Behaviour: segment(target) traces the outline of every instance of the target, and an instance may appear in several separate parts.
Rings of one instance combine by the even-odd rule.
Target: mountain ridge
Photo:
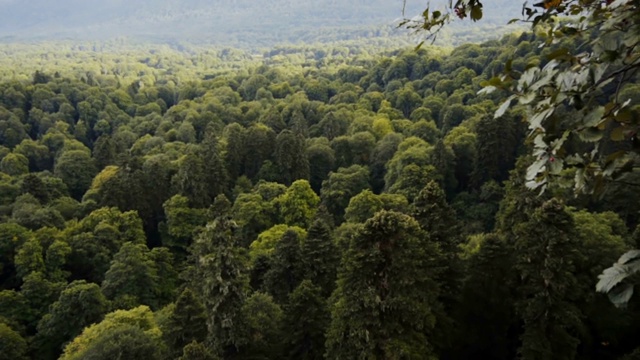
[[[0,0],[0,38],[21,40],[38,39],[79,39],[83,40],[102,39],[124,36],[162,40],[179,40],[227,43],[231,39],[250,43],[255,39],[272,38],[276,41],[294,42],[300,40],[290,34],[330,31],[337,28],[359,31],[369,28],[391,26],[404,16],[419,14],[427,6],[421,1],[354,0],[347,2],[335,0],[298,1],[290,0],[273,0],[266,4],[251,0],[213,1],[197,0],[141,0],[137,1],[111,0],[63,0],[52,2],[41,0],[32,0],[27,3],[16,0]],[[514,14],[515,7],[512,1],[495,0],[487,8],[487,21],[504,25],[509,20],[503,15],[505,7],[512,9],[508,12]]]

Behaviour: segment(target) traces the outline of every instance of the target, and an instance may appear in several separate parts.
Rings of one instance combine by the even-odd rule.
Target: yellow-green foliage
[[[91,347],[93,342],[97,341],[100,337],[105,335],[121,326],[134,326],[143,330],[146,335],[155,340],[160,340],[162,333],[156,322],[152,311],[146,306],[140,306],[130,310],[118,310],[106,315],[104,320],[87,328],[77,337],[65,347],[64,353],[60,359],[63,360],[70,360],[83,359],[84,354]]]
[[[298,237],[302,241],[305,239],[307,234],[305,230],[296,226],[288,226],[284,224],[279,224],[261,233],[255,241],[250,246],[250,255],[252,259],[256,259],[258,256],[263,255],[269,256],[273,251],[285,232],[292,230],[297,233]]]

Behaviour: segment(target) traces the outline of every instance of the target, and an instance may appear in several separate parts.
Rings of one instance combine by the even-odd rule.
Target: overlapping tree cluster
[[[322,359],[474,359],[618,359],[638,348],[637,297],[622,311],[594,290],[598,275],[627,250],[637,246],[638,198],[634,188],[610,183],[605,201],[574,195],[572,189],[551,186],[542,196],[526,188],[526,168],[536,161],[528,154],[526,108],[515,106],[496,119],[493,114],[506,99],[503,93],[477,94],[485,82],[509,68],[524,73],[529,64],[545,64],[557,48],[540,46],[540,35],[525,33],[478,45],[464,45],[448,53],[432,48],[399,50],[379,57],[359,46],[285,47],[256,60],[228,50],[179,52],[166,49],[127,50],[128,55],[114,56],[95,49],[66,49],[41,55],[60,62],[32,73],[4,71],[0,92],[0,359]],[[26,68],[42,59],[20,50],[4,49]],[[617,92],[637,98],[638,87],[630,81]],[[75,64],[64,52],[85,54],[84,64]],[[617,143],[602,139],[602,152],[614,153]]]

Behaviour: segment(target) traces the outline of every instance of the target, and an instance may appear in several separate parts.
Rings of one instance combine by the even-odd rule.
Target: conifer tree
[[[172,185],[179,194],[188,198],[191,204],[197,207],[206,207],[212,203],[213,199],[210,195],[210,187],[215,184],[208,185],[207,181],[209,174],[205,166],[205,161],[195,149],[182,156],[178,162],[178,171],[172,178]]]
[[[241,323],[236,326],[242,334],[241,345],[239,352],[240,357],[244,359],[253,359],[257,360],[278,359],[281,352],[281,346],[283,337],[282,330],[282,326],[284,314],[281,308],[270,295],[260,292],[255,292],[246,300],[242,307],[241,314]]]
[[[574,274],[575,264],[580,261],[579,240],[575,232],[573,219],[559,200],[551,199],[535,210],[528,222],[517,225],[514,231],[516,256],[515,268],[518,272],[521,280],[517,289],[519,298],[516,304],[518,314],[524,322],[524,328],[521,337],[522,344],[519,350],[521,358],[525,360],[566,359],[574,359],[579,341],[575,335],[581,325],[581,313],[575,304],[580,290]]]
[[[438,178],[440,186],[444,189],[446,189],[447,194],[451,194],[458,186],[458,185],[454,170],[456,165],[455,154],[451,148],[452,147],[447,146],[441,138],[435,144],[430,155],[430,163],[439,171],[442,176]]]
[[[517,122],[513,116],[509,115],[496,118],[488,115],[483,117],[476,127],[477,139],[476,147],[477,159],[476,165],[471,175],[471,186],[479,189],[482,184],[487,181],[492,179],[498,181],[502,181],[508,178],[509,171],[513,168],[515,161],[519,143],[518,135]]]
[[[279,170],[280,176],[279,182],[289,185],[296,180],[300,179],[304,179],[308,180],[310,176],[309,160],[307,159],[305,142],[303,137],[288,130],[284,130],[276,137],[275,158],[275,164]]]
[[[206,340],[207,332],[206,312],[204,307],[193,292],[187,287],[177,299],[174,310],[169,317],[167,326],[167,330],[163,332],[167,344],[173,353],[179,353],[192,342],[203,342]]]
[[[504,239],[496,234],[481,235],[480,245],[478,251],[469,255],[468,262],[468,273],[461,290],[461,301],[454,316],[459,325],[457,335],[454,340],[451,358],[465,359],[470,358],[505,360],[516,358],[517,329],[518,327],[515,315],[515,293],[513,289],[518,277],[513,271],[514,259],[512,246]]]
[[[327,357],[333,359],[432,359],[436,357],[433,351],[432,337],[435,325],[434,308],[438,307],[437,297],[439,292],[438,285],[433,279],[433,271],[430,259],[439,255],[437,248],[420,228],[417,222],[409,216],[391,211],[381,211],[368,220],[352,241],[343,259],[331,311],[332,319],[327,336]]]
[[[157,275],[157,279],[155,294],[156,302],[159,307],[163,306],[173,301],[176,296],[176,287],[178,280],[178,273],[174,266],[174,253],[173,255],[167,247],[156,247],[149,252],[149,256],[153,263],[155,271]]]
[[[289,295],[285,318],[285,332],[286,336],[285,345],[287,352],[286,356],[290,359],[313,360],[318,360],[323,359],[324,353],[325,334],[330,318],[326,302],[322,295],[322,289],[309,280],[305,280]]]
[[[287,297],[299,284],[303,279],[303,273],[302,256],[300,243],[300,239],[295,231],[291,230],[287,230],[276,245],[270,261],[270,267],[264,278],[264,287],[267,292],[273,296],[277,303],[282,304],[286,303]]]
[[[195,240],[192,249],[194,261],[193,285],[198,291],[207,311],[208,341],[218,354],[234,352],[238,342],[237,325],[238,317],[248,289],[248,277],[246,273],[247,261],[245,250],[236,246],[234,237],[235,225],[232,220],[225,217],[219,217],[208,224]]]
[[[302,257],[304,264],[304,275],[305,279],[309,279],[312,283],[321,288],[323,297],[328,297],[335,288],[336,275],[336,271],[340,261],[338,250],[333,241],[330,228],[323,219],[316,219],[308,230],[307,237],[302,247]]]
[[[208,130],[203,140],[200,153],[203,159],[204,170],[208,196],[210,199],[214,199],[220,194],[224,193],[228,186],[228,176],[220,154],[217,137]]]
[[[438,245],[443,254],[433,260],[437,269],[433,276],[441,288],[440,301],[444,306],[444,310],[436,312],[441,331],[437,333],[439,346],[451,347],[454,328],[450,314],[460,301],[459,296],[463,272],[463,265],[459,257],[459,227],[455,211],[446,201],[445,194],[437,182],[432,180],[423,188],[415,199],[413,205],[413,216],[420,225],[423,231],[427,232],[432,242]]]
[[[241,125],[237,123],[232,123],[225,127],[223,135],[223,141],[225,145],[225,152],[223,157],[225,166],[226,166],[228,176],[229,184],[234,184],[237,178],[243,174],[243,160],[245,156],[246,149],[244,146],[246,134],[245,133],[245,128]]]
[[[437,182],[432,180],[422,189],[414,201],[413,206],[413,216],[423,230],[429,233],[431,240],[439,244],[442,250],[448,255],[455,254],[459,241],[457,238],[458,228],[458,224],[455,211],[447,202],[444,192]]]

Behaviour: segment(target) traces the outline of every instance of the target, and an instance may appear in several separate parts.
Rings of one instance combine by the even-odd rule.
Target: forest
[[[528,110],[521,102],[505,109],[506,90],[481,91],[505,70],[521,72],[548,63],[563,49],[583,49],[571,37],[546,47],[542,31],[520,31],[497,39],[449,48],[425,45],[418,49],[387,38],[273,46],[262,51],[179,42],[166,45],[119,39],[104,41],[55,41],[0,44],[0,360],[145,359],[213,360],[218,359],[640,359],[640,296],[627,297],[623,308],[595,289],[600,275],[630,249],[640,248],[640,177],[633,171],[594,194],[575,193],[572,187],[551,184],[545,191],[532,191],[527,181],[535,156],[527,122]],[[610,128],[601,128],[609,135],[590,142],[568,141],[570,152],[593,152],[594,142],[605,159],[626,148]],[[640,102],[636,73],[623,83],[604,85],[599,96]],[[577,169],[566,168],[562,174],[572,177]],[[638,120],[639,107],[629,114]]]

